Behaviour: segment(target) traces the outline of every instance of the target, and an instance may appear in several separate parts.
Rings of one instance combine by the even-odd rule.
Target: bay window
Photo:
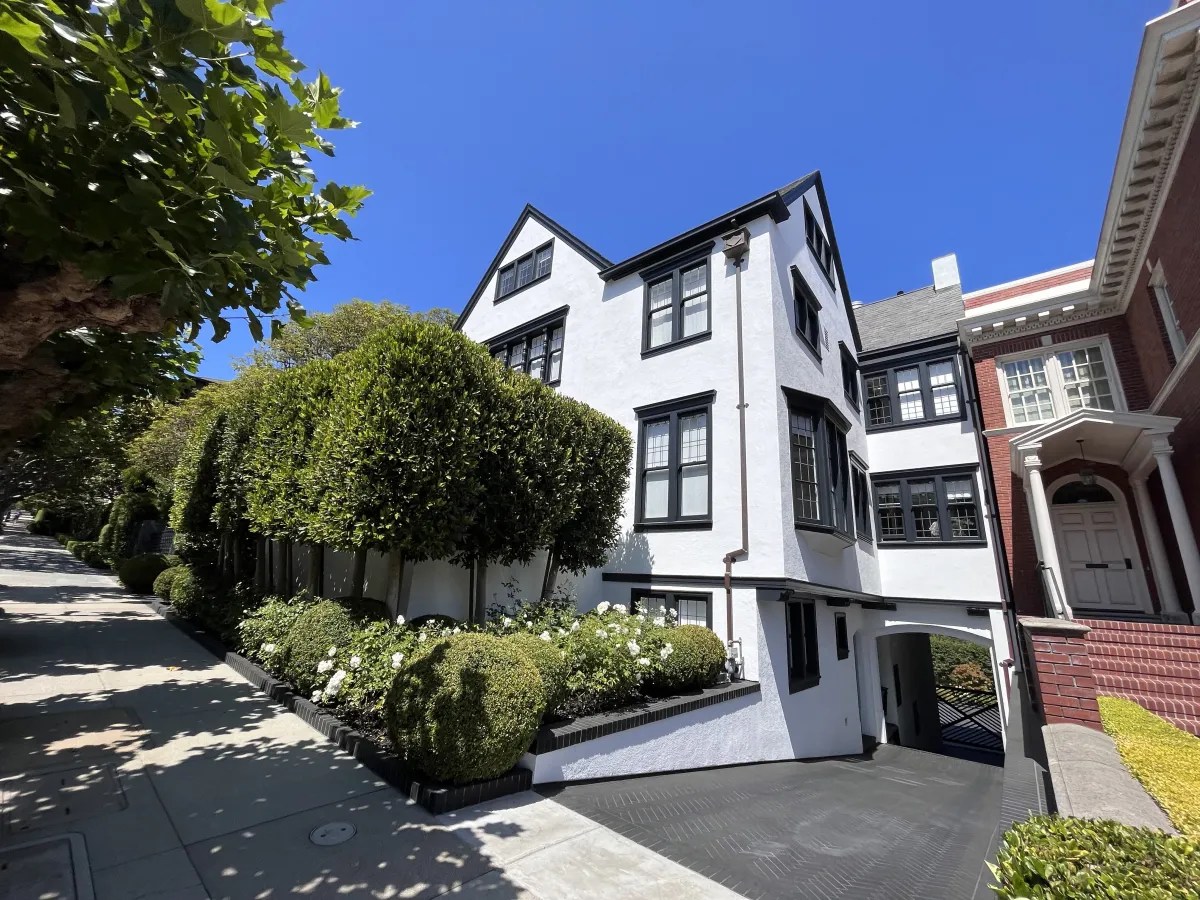
[[[828,401],[822,398],[785,388],[788,404],[794,524],[796,528],[834,532],[847,536],[851,535],[850,467],[846,441],[849,424]]]

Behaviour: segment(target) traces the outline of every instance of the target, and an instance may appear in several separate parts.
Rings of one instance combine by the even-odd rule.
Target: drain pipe
[[[744,228],[738,228],[722,237],[725,257],[735,266],[735,305],[738,390],[740,503],[741,523],[741,546],[724,555],[724,585],[726,600],[727,647],[731,677],[740,677],[743,663],[740,644],[735,638],[733,617],[732,569],[735,562],[747,557],[749,553],[747,443],[742,297],[742,265],[748,251],[748,231]]]

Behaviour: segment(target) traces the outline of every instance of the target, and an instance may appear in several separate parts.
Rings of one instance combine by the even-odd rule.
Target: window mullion
[[[1069,407],[1066,401],[1065,384],[1062,374],[1060,361],[1056,352],[1050,352],[1044,356],[1048,382],[1051,389],[1052,417],[1056,419],[1067,414]]]
[[[950,523],[949,503],[944,481],[944,476],[938,475],[934,477],[936,495],[938,506],[938,516],[940,535],[940,539],[946,541],[951,540],[952,534]]]
[[[908,479],[901,479],[899,483],[901,500],[901,508],[903,517],[905,537],[906,542],[915,542],[915,520],[912,507],[911,493],[909,487]]]
[[[682,337],[683,329],[682,318],[683,314],[682,293],[682,269],[676,269],[672,276],[672,307],[673,311],[672,320],[672,341],[679,341]]]
[[[917,364],[919,381],[921,393],[924,418],[927,421],[934,418],[934,407],[932,397],[932,387],[928,370],[928,362],[921,362]]]
[[[681,418],[677,412],[671,412],[670,417],[668,449],[669,483],[668,509],[670,519],[679,520],[681,507],[680,498],[680,483],[682,476],[682,470],[680,462],[681,434]]]

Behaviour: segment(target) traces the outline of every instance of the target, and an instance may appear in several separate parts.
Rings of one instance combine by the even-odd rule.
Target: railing
[[[1073,619],[1073,615],[1070,607],[1062,593],[1058,580],[1052,568],[1039,561],[1037,568],[1040,574],[1045,603],[1051,618]]]

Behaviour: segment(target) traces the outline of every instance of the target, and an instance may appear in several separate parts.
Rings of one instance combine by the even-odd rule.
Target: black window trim
[[[549,278],[552,274],[555,238],[551,238],[550,240],[522,255],[510,263],[496,268],[496,282],[494,303],[500,303],[522,291]],[[515,286],[515,274],[520,263],[528,258],[532,258],[532,264],[536,267],[537,255],[548,247],[551,251],[551,269],[541,276],[537,276],[535,267],[533,279],[523,285]],[[511,268],[514,272],[514,288],[506,293],[500,294],[500,287],[503,273]]]
[[[714,477],[713,442],[713,406],[716,394],[714,390],[635,408],[634,412],[638,420],[635,451],[636,455],[636,471],[634,525],[634,532],[662,530],[711,530],[713,521],[713,505],[712,501]],[[681,517],[677,515],[679,500],[678,478],[674,474],[679,467],[679,416],[701,411],[706,413],[706,427],[708,478],[708,513],[703,516]],[[670,424],[667,469],[672,472],[668,489],[668,518],[647,520],[643,518],[645,458],[644,451],[645,425],[668,417]]]
[[[817,360],[821,361],[821,332],[820,313],[823,306],[797,266],[792,265],[790,269],[793,285],[793,311],[795,318],[794,331],[804,344],[815,356]],[[804,323],[814,323],[815,333],[811,337],[802,325],[800,314],[803,306],[805,314]]]
[[[788,421],[789,462],[793,469],[789,471],[788,483],[793,506],[793,524],[796,529],[838,535],[846,539],[847,543],[853,542],[853,500],[849,484],[846,485],[847,507],[845,511],[846,529],[838,527],[828,503],[830,476],[827,430],[831,425],[841,432],[843,439],[848,438],[852,425],[829,399],[782,386],[787,402]],[[794,410],[814,415],[817,420],[817,430],[814,437],[817,467],[819,507],[820,520],[801,519],[796,514],[795,497],[794,462],[791,449],[791,416]],[[850,451],[847,446],[846,478],[851,479]]]
[[[871,473],[871,485],[874,496],[874,508],[876,543],[879,547],[987,547],[987,539],[978,474],[980,466],[976,463],[952,466],[945,466],[876,473]],[[939,530],[943,535],[950,535],[949,512],[944,483],[947,478],[970,478],[976,520],[980,533],[978,538],[958,538],[916,539],[909,482],[933,480],[938,504]],[[900,501],[905,530],[904,540],[883,537],[882,520],[878,503],[878,486],[880,484],[898,483],[900,487]]]
[[[843,389],[846,399],[856,411],[861,411],[861,398],[862,390],[859,364],[852,351],[844,341],[839,341],[839,347],[841,356]]]
[[[869,544],[874,544],[874,523],[875,515],[870,472],[867,463],[853,451],[849,451],[852,485],[852,508],[857,538]],[[860,484],[863,488],[860,494]]]
[[[823,274],[830,286],[836,289],[832,271],[834,264],[833,246],[823,228],[821,218],[816,216],[806,198],[804,202],[806,242],[819,271]],[[814,244],[809,234],[810,221],[815,230],[819,233],[825,246],[825,250],[828,260],[822,260],[820,251]]]
[[[864,426],[867,432],[875,433],[963,420],[966,416],[966,405],[964,401],[963,369],[959,355],[956,350],[943,350],[919,356],[890,361],[887,365],[863,366],[860,379]],[[955,414],[931,415],[933,408],[932,387],[929,380],[928,367],[939,362],[948,362],[952,364],[955,378],[954,383],[958,409]],[[901,421],[895,371],[918,367],[924,418],[909,421]],[[885,373],[887,379],[889,408],[892,416],[892,422],[885,425],[871,425],[870,414],[866,386],[868,379]]]
[[[666,608],[674,609],[678,613],[680,598],[695,600],[703,600],[706,604],[706,627],[711,630],[713,626],[713,592],[661,590],[641,588],[632,588],[630,592],[630,612],[635,614],[641,612],[637,607],[637,601],[643,597],[662,599]]]
[[[693,248],[662,263],[639,273],[643,281],[642,359],[711,339],[713,319],[712,270],[712,252],[716,242],[709,242],[700,247]],[[681,288],[681,274],[683,269],[692,267],[701,261],[705,262],[706,271],[707,325],[706,330],[685,337],[681,336],[683,322]],[[654,347],[650,347],[650,288],[652,283],[660,280],[669,275],[672,279],[672,340]]]
[[[850,644],[847,617],[845,613],[838,612],[834,614],[835,630],[835,641],[838,660],[844,660],[850,657]]]
[[[530,338],[539,333],[546,333],[546,363],[543,370],[542,382],[553,387],[561,383],[562,368],[560,364],[559,378],[552,380],[548,380],[549,368],[549,343],[551,334],[555,326],[563,328],[563,346],[560,350],[565,365],[565,324],[570,308],[568,304],[482,342],[493,357],[499,350],[508,348],[519,340],[524,340],[528,346]],[[528,364],[528,350],[525,357]]]
[[[819,638],[818,615],[815,601],[811,599],[788,600],[784,605],[785,629],[785,638],[787,653],[787,668],[789,693],[793,694],[817,686],[820,680]],[[797,637],[793,632],[793,608],[801,609],[802,633],[798,638],[799,646],[804,656],[802,669],[797,671],[795,652],[797,648]]]

